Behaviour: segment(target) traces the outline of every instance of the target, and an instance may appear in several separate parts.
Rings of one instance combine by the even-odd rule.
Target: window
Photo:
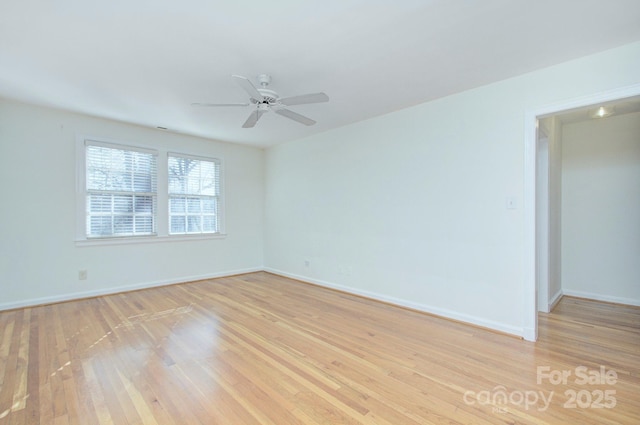
[[[85,159],[86,167],[86,238],[97,238],[127,236],[146,236],[156,234],[157,174],[157,152],[137,150],[133,148],[86,141]]]
[[[219,160],[193,157],[176,154],[168,154],[169,228],[169,234],[190,234],[219,233],[220,229],[219,223],[220,165]]]
[[[77,191],[76,208],[78,219],[76,225],[76,244],[82,246],[166,242],[197,238],[224,238],[224,201],[222,183],[223,163],[220,159],[183,153],[172,153],[163,148],[155,149],[142,146],[129,145],[77,135]]]

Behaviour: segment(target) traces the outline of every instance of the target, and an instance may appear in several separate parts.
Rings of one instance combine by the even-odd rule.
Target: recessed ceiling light
[[[607,117],[613,114],[614,110],[615,109],[611,106],[609,107],[601,106],[591,114],[592,119],[593,118],[602,118]]]

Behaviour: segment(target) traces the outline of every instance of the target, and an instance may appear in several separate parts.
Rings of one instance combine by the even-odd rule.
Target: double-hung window
[[[224,238],[222,179],[222,161],[216,158],[196,156],[184,153],[173,153],[161,148],[156,149],[139,146],[133,146],[78,136],[78,188],[77,209],[79,219],[76,228],[77,242],[81,245],[163,242],[196,238]]]
[[[86,238],[146,236],[156,235],[157,207],[157,152],[91,141],[87,140],[85,144],[86,206]]]
[[[169,226],[169,235],[220,233],[220,162],[215,159],[195,157],[180,154],[168,153],[168,160]]]

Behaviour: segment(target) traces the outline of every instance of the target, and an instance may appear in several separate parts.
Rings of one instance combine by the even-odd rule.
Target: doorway
[[[560,251],[559,230],[553,226],[560,226],[559,211],[559,190],[558,159],[553,150],[559,148],[557,142],[554,146],[553,138],[561,125],[554,121],[554,117],[569,114],[586,114],[593,109],[605,104],[612,105],[640,96],[640,84],[628,87],[578,99],[527,113],[525,141],[525,197],[524,202],[525,224],[525,300],[523,336],[526,340],[533,341],[537,340],[537,323],[538,311],[549,311],[558,300],[563,293],[559,291],[561,283],[559,260]]]

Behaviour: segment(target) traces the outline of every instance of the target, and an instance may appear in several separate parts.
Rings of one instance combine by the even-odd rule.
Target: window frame
[[[225,211],[224,159],[220,156],[182,151],[160,147],[153,147],[121,140],[114,140],[80,134],[76,134],[76,220],[74,244],[79,247],[88,246],[99,246],[129,244],[174,242],[226,238]],[[155,219],[156,235],[87,237],[87,212],[86,147],[87,143],[119,149],[147,152],[153,152],[157,153],[156,176],[156,214]],[[216,161],[219,169],[218,217],[218,233],[169,234],[169,227],[168,158],[169,154],[203,160]]]

